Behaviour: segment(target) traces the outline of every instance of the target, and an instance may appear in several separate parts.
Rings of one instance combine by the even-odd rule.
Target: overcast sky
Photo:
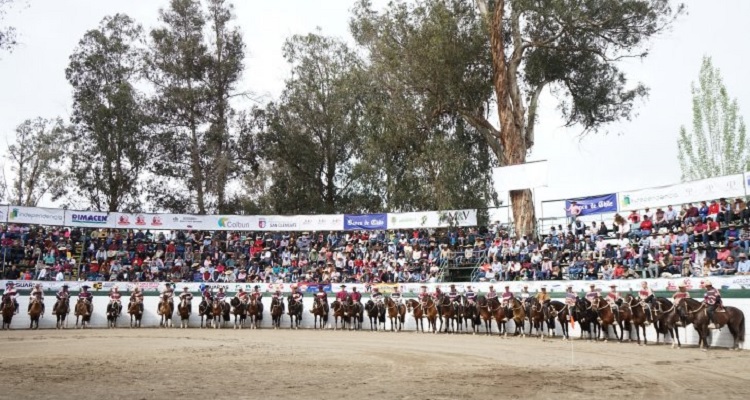
[[[651,46],[651,54],[646,60],[632,60],[622,66],[633,81],[640,81],[650,87],[650,96],[638,108],[638,115],[631,121],[610,125],[608,135],[589,136],[580,141],[577,128],[564,129],[556,111],[554,99],[547,95],[542,100],[539,125],[536,130],[536,143],[531,160],[550,160],[550,186],[536,190],[537,199],[558,199],[676,183],[680,178],[676,142],[679,126],[691,124],[690,83],[696,80],[703,54],[712,56],[715,65],[720,67],[731,96],[738,98],[742,115],[747,116],[750,109],[750,80],[747,73],[748,47],[744,40],[750,37],[750,0],[687,0],[688,14],[677,21],[673,30],[657,38]],[[85,31],[96,27],[104,16],[120,12],[128,14],[148,29],[156,25],[158,8],[167,6],[167,0],[29,0],[27,8],[10,10],[6,22],[17,28],[21,43],[12,54],[0,54],[0,137],[0,153],[5,154],[6,143],[13,138],[13,129],[25,119],[39,116],[68,118],[71,110],[71,91],[64,74],[68,58]],[[285,0],[281,1],[235,0],[237,21],[243,31],[249,54],[243,87],[271,99],[280,93],[288,71],[281,52],[283,41],[292,34],[305,34],[320,26],[323,33],[349,40],[348,25],[351,0]]]

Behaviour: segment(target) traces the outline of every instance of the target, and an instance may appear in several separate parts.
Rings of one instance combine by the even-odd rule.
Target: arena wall
[[[142,321],[143,328],[159,328],[160,317],[156,312],[159,300],[157,296],[145,296],[144,301],[145,310]],[[106,307],[108,303],[108,298],[104,296],[94,296],[94,313],[91,319],[91,328],[106,328]],[[18,299],[20,306],[20,312],[12,320],[11,329],[28,329],[30,321],[27,313],[28,295],[20,295]],[[54,303],[54,295],[45,299],[47,310],[39,325],[39,329],[55,329],[55,316],[50,313]],[[711,338],[713,346],[730,347],[732,343],[732,338],[727,328],[714,332]],[[308,294],[304,299],[304,312],[301,327],[306,328],[313,328],[313,316],[310,312],[312,305],[312,296]],[[740,308],[746,315],[750,315],[750,299],[740,298],[725,299],[725,304]],[[688,329],[680,328],[680,336],[682,344],[697,344],[698,337],[691,325]],[[263,300],[264,306],[264,317],[262,323],[262,329],[271,329],[271,318],[269,312],[270,296],[266,295]],[[190,328],[199,328],[200,320],[197,311],[199,299],[193,299],[193,313],[190,318],[189,323]],[[123,313],[118,320],[118,328],[128,329],[130,318],[128,314]],[[405,331],[413,331],[416,323],[410,313],[406,315]],[[649,342],[655,341],[656,337],[654,327],[647,327],[647,338]],[[68,329],[74,328],[76,321],[72,309],[67,320]],[[289,315],[284,315],[282,319],[282,329],[288,329],[290,325]],[[576,323],[575,328],[571,330],[571,337],[576,338],[580,337],[580,326]],[[173,317],[173,323],[176,330],[180,323],[179,317],[176,313]],[[366,316],[363,325],[363,329],[370,330]],[[328,328],[333,329],[333,316],[328,320]],[[557,325],[557,335],[561,334],[561,327]],[[231,320],[225,328],[233,328]],[[386,318],[386,328],[390,330],[390,325]],[[507,326],[513,330],[513,323],[509,322]],[[493,323],[493,332],[497,333],[497,327]],[[750,335],[746,334],[745,341],[750,340]],[[124,306],[127,306],[127,298],[124,298]],[[329,297],[329,302],[334,301],[333,297]],[[479,332],[484,332],[483,326]]]

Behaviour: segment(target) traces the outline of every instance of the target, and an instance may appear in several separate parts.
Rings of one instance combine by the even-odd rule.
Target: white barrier
[[[155,296],[145,296],[144,301],[144,311],[142,322],[143,328],[155,328],[159,326],[160,317],[156,311],[159,299]],[[94,296],[94,310],[90,326],[94,328],[107,328],[106,307],[108,303],[108,298],[104,296]],[[18,296],[20,311],[12,320],[11,329],[29,329],[30,318],[27,314],[28,296]],[[731,347],[733,338],[726,327],[719,331],[712,331],[711,340],[712,346]],[[40,320],[39,329],[55,328],[56,321],[55,316],[51,313],[54,302],[54,297],[45,299],[47,309],[44,317]],[[304,299],[304,310],[301,328],[313,328],[313,316],[310,312],[313,300],[312,296],[307,295]],[[686,329],[680,328],[680,339],[682,344],[697,344],[698,338],[694,329],[690,326]],[[725,304],[740,308],[746,315],[750,315],[750,299],[724,299]],[[271,326],[271,320],[269,308],[271,299],[267,296],[263,299],[264,307],[264,313],[261,327],[268,330]],[[201,324],[197,309],[200,299],[196,298],[193,302],[193,312],[190,318],[189,328],[197,328]],[[124,298],[124,307],[123,312],[118,321],[118,328],[129,328],[130,318],[125,309],[127,305],[127,298]],[[411,314],[407,314],[404,330],[412,332],[415,328],[415,321]],[[75,327],[75,316],[72,309],[75,302],[75,297],[71,305],[71,312],[66,320],[68,329]],[[648,326],[647,331],[647,338],[649,342],[654,342],[656,338],[654,327]],[[576,323],[570,334],[572,338],[578,338],[580,334],[580,324]],[[281,327],[287,330],[290,326],[289,315],[283,314]],[[180,326],[180,318],[176,311],[173,317],[174,330]],[[366,314],[363,326],[364,331],[370,329]],[[329,328],[333,327],[334,320],[331,313],[328,320]],[[233,315],[232,320],[225,327],[233,328]],[[745,341],[750,341],[750,334],[746,333]],[[507,326],[513,331],[513,323],[509,322]],[[560,326],[557,326],[557,335],[562,333]],[[390,329],[390,325],[386,317],[386,329]],[[493,322],[493,332],[497,333],[497,327]],[[484,333],[483,325],[479,333]],[[329,298],[329,304],[335,299]],[[367,301],[366,295],[362,303]],[[249,325],[245,325],[245,329],[249,329]]]

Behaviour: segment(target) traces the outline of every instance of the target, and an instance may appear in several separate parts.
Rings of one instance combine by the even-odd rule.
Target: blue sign
[[[381,213],[383,214],[371,214],[355,215],[345,214],[344,219],[344,230],[387,230],[387,214]]]
[[[605,195],[593,196],[582,198],[566,200],[565,205],[567,215],[571,216],[571,203],[575,201],[580,210],[579,216],[591,215],[617,212],[617,194],[607,194]]]

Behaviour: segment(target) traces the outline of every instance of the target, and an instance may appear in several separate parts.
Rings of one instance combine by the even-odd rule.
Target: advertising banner
[[[258,216],[258,230],[263,231],[339,231],[343,229],[344,216],[340,215],[307,215],[285,216]]]
[[[52,209],[32,207],[10,206],[8,212],[8,223],[14,223],[40,225],[59,226],[63,226],[65,223],[65,211],[61,209]]]
[[[4,223],[8,221],[9,215],[9,206],[5,205],[0,205],[0,222]]]
[[[575,201],[580,209],[580,213],[579,216],[591,215],[617,212],[617,196],[615,193],[609,194],[566,200],[565,203],[565,209],[569,210],[572,202]],[[566,212],[569,217],[570,212]]]
[[[109,220],[109,213],[105,212],[91,211],[86,211],[66,210],[65,215],[65,226],[76,227],[103,228],[110,227]]]
[[[619,194],[620,210],[626,211],[642,209],[647,207],[654,208],[671,205],[678,206],[682,204],[722,198],[745,197],[745,185],[744,174],[738,174],[719,177],[653,188],[621,192]]]
[[[404,213],[388,213],[388,229],[406,229],[435,228],[455,226],[477,226],[477,210],[449,210],[447,211],[406,212]]]
[[[344,214],[344,230],[384,230],[388,229],[387,218],[388,220],[388,215],[384,213],[378,214],[366,214],[358,215]]]
[[[128,213],[110,213],[109,220],[109,225],[114,228],[168,230],[176,229],[181,230],[217,230],[216,216],[189,215],[187,214],[156,214],[136,213],[132,214]]]

